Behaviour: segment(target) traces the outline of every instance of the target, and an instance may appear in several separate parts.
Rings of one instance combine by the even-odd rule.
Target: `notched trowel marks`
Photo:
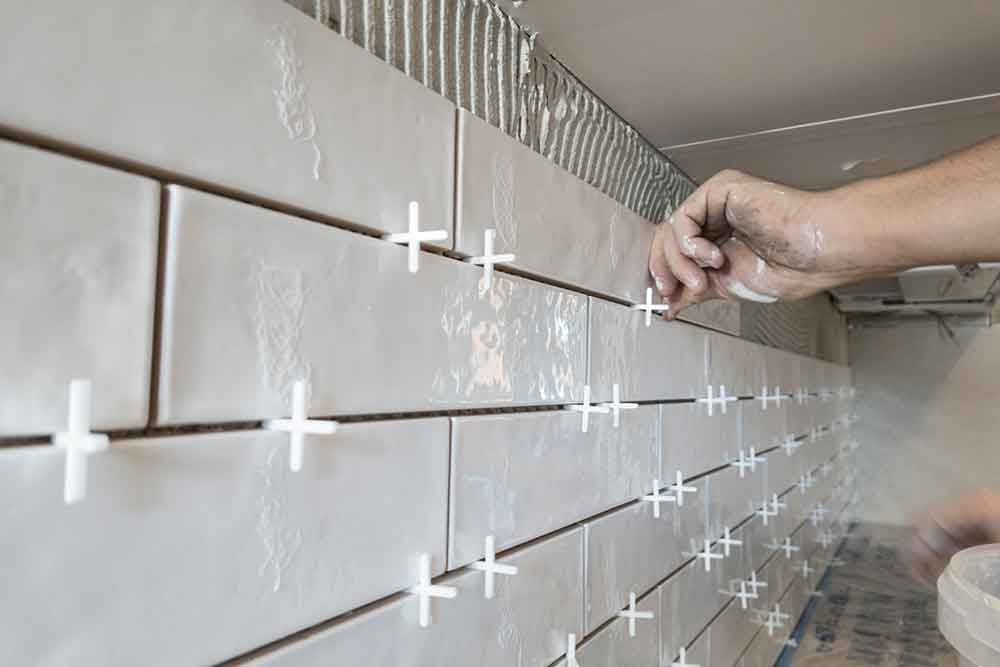
[[[312,174],[314,180],[319,180],[322,155],[316,140],[317,126],[315,115],[308,101],[306,84],[302,73],[303,65],[296,51],[295,39],[296,35],[295,30],[287,21],[272,28],[272,36],[267,43],[273,47],[281,78],[279,87],[273,90],[279,119],[291,140],[307,143],[312,147],[314,154]]]
[[[493,172],[494,176],[492,196],[494,225],[497,231],[501,245],[500,250],[514,252],[517,246],[517,227],[514,219],[515,193],[514,172],[511,159],[508,155],[496,154],[493,160]]]
[[[260,379],[270,392],[281,395],[286,403],[291,400],[290,390],[296,380],[310,380],[311,367],[303,358],[301,347],[306,293],[304,276],[301,271],[260,263],[256,268],[252,277],[256,298],[255,320],[257,345],[257,355]]]

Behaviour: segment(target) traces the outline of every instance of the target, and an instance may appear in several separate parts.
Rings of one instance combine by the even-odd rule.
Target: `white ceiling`
[[[517,18],[540,32],[540,42],[618,112],[699,181],[727,166],[804,187],[819,188],[908,167],[1000,131],[1000,98],[995,98],[831,123],[825,121],[1000,92],[1000,2],[993,0],[673,0],[526,0],[518,5],[502,0]],[[759,135],[763,131],[820,123]]]

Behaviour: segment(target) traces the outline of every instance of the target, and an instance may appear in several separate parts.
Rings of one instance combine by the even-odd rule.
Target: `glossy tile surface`
[[[590,384],[597,400],[610,400],[613,384],[620,383],[623,400],[638,401],[692,398],[705,395],[707,381],[706,368],[706,346],[704,330],[681,322],[665,322],[654,316],[650,327],[646,327],[643,313],[601,299],[591,298],[590,331]]]
[[[19,91],[0,108],[0,124],[234,191],[384,231],[406,231],[408,202],[420,202],[424,229],[451,229],[455,120],[454,105],[285,3],[232,0],[183,0],[146,6],[125,0],[109,0],[98,7],[74,5],[49,13],[30,3],[6,3],[0,13],[0,37],[13,56],[0,63],[0,86]]]
[[[485,600],[483,594],[483,573],[465,570],[443,580],[442,584],[459,588],[456,599],[432,601],[432,624],[425,629],[418,626],[418,606],[416,598],[408,595],[367,611],[249,662],[254,665],[309,667],[327,667],[331,665],[363,665],[375,667],[425,667],[429,665],[480,665],[484,667],[509,667],[513,665],[545,667],[565,653],[567,635],[572,632],[582,639],[582,529],[577,529],[528,547],[500,561],[518,567],[517,576],[497,578],[496,598]]]
[[[657,406],[645,406],[623,413],[619,428],[614,429],[611,414],[592,415],[587,434],[581,432],[581,414],[572,411],[540,412],[512,415],[480,416],[453,418],[449,569],[483,557],[484,537],[493,534],[498,549],[505,549],[606,510],[647,493],[657,468]]]
[[[144,427],[148,416],[160,188],[156,182],[26,146],[0,141],[0,306],[5,324],[0,330],[0,436],[52,433],[66,429],[69,381],[80,378],[92,380],[93,425],[99,429]],[[25,82],[20,82],[2,107],[19,102]]]
[[[483,255],[485,229],[496,229],[496,253],[515,253],[514,267],[544,277],[631,302],[644,302],[646,286],[652,286],[648,269],[649,248],[656,228],[653,224],[563,169],[550,160],[463,109],[459,113],[458,199],[456,238],[456,250],[471,256]]]
[[[0,571],[6,596],[18,601],[18,612],[0,624],[0,636],[9,664],[177,665],[214,664],[416,583],[418,553],[431,553],[433,573],[443,572],[446,536],[447,420],[437,419],[343,425],[333,436],[309,436],[305,444],[303,469],[289,472],[287,434],[256,431],[113,442],[108,451],[89,457],[88,496],[75,506],[62,504],[63,453],[54,447],[41,446],[0,450],[0,505],[6,508],[6,534],[17,535],[21,548],[0,550]]]
[[[489,290],[482,289],[478,267],[422,252],[419,273],[408,273],[405,247],[179,187],[171,187],[170,194],[158,423],[166,424],[248,420],[288,415],[291,385],[300,378],[311,381],[310,415],[333,415],[571,402],[581,395],[586,366],[587,298],[520,278],[497,276]]]

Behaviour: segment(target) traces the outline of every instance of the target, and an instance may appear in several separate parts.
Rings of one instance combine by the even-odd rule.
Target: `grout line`
[[[147,419],[147,427],[151,427],[156,423],[159,398],[159,380],[161,369],[161,360],[164,298],[165,288],[167,230],[169,207],[169,191],[161,182],[160,189],[159,214],[157,232],[156,274],[154,284],[153,328],[151,346],[149,400]]]
[[[337,421],[343,424],[357,424],[376,421],[398,421],[423,419],[513,415],[537,413],[560,412],[573,403],[561,404],[512,406],[395,413],[376,413],[353,415],[315,415],[310,418]],[[151,426],[103,431],[113,441],[119,440],[219,433],[236,431],[259,430],[264,419],[208,423]],[[4,448],[49,444],[50,434],[34,434],[19,436],[0,436],[0,451]],[[698,399],[663,399],[639,402],[644,406],[687,404],[694,403]],[[758,453],[766,454],[781,446],[778,445]],[[800,435],[795,439],[803,439],[808,435]],[[722,465],[707,472],[711,472],[727,465]],[[695,479],[708,473],[700,473]]]

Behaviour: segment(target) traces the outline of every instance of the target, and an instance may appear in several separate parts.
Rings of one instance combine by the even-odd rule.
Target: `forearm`
[[[1000,138],[995,138],[925,166],[888,177],[863,181],[825,193],[820,225],[820,242],[827,241],[831,247],[822,250],[860,276],[883,275],[915,266],[938,264],[960,264],[1000,260]]]

